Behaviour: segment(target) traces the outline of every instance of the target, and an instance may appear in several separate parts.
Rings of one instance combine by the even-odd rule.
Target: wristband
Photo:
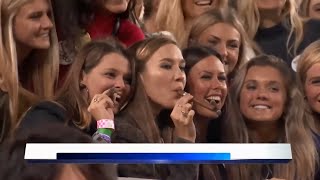
[[[98,129],[102,128],[107,129],[113,129],[113,130],[115,129],[114,125],[114,121],[110,119],[100,119],[102,120],[98,120],[97,123],[97,127]]]
[[[104,134],[109,136],[110,138],[111,136],[113,131],[110,129],[100,128],[97,130],[100,134]]]

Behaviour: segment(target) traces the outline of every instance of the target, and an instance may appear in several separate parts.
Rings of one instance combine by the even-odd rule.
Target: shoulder
[[[126,113],[119,113],[115,118],[115,131],[112,136],[112,142],[116,142],[129,143],[146,143],[147,141],[147,139],[143,132],[141,130],[134,121],[134,118],[129,115]]]
[[[304,25],[304,29],[305,33],[303,33],[307,36],[309,36],[313,38],[319,38],[320,36],[320,30],[319,32],[320,26],[320,20],[313,19],[309,19],[311,20],[306,21]],[[317,39],[312,39],[315,40]]]
[[[28,110],[25,113],[22,117],[21,122],[19,126],[22,127],[27,127],[32,126],[36,124],[50,122],[55,122],[64,123],[66,119],[66,111],[63,106],[53,101],[43,101],[33,106]]]

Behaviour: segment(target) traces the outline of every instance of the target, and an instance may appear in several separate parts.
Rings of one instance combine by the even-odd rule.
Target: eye
[[[203,75],[199,78],[206,80],[211,80],[212,78],[212,76],[210,75]]]
[[[216,40],[208,40],[209,45],[214,45],[214,46],[218,44],[218,41]]]
[[[179,67],[181,71],[185,71],[186,68],[185,65],[180,65]]]
[[[253,84],[247,84],[246,87],[247,90],[255,90],[256,88],[257,87]]]
[[[113,72],[106,72],[104,75],[109,78],[114,79],[116,76],[117,75]]]
[[[219,78],[218,79],[222,82],[227,80],[227,77],[225,75],[221,75],[217,77]]]
[[[238,49],[239,47],[238,43],[232,43],[228,45],[230,46],[229,47],[233,49]]]
[[[279,92],[279,88],[277,87],[270,87],[271,92]]]
[[[164,69],[170,70],[172,67],[172,65],[168,63],[163,63],[163,65],[162,63],[160,67]]]
[[[31,14],[30,14],[29,18],[32,19],[37,20],[35,19],[40,19],[42,16],[42,12],[35,12]]]
[[[320,85],[320,79],[316,80],[312,80],[311,83],[311,84],[316,85]]]

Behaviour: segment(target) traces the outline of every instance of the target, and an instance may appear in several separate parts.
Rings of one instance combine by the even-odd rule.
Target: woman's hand
[[[114,105],[113,99],[114,99],[120,96],[115,93],[114,92],[112,88],[105,91],[101,94],[96,94],[93,98],[88,108],[88,110],[91,114],[95,120],[106,119],[114,119],[114,115],[113,111]]]
[[[195,142],[196,135],[196,131],[195,126],[193,122],[193,118],[195,113],[191,108],[192,108],[192,103],[191,103],[193,96],[189,94],[186,94],[179,99],[175,105],[172,112],[170,116],[175,126],[175,132],[178,137],[188,140],[192,142]]]

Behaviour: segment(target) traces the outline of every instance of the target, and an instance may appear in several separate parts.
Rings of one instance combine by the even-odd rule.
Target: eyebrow
[[[160,62],[165,61],[171,62],[172,63],[176,63],[174,62],[176,61],[171,58],[164,58],[160,60]],[[178,63],[186,63],[184,59],[176,59],[180,62]]]
[[[268,83],[267,82],[268,85],[273,84],[280,84],[280,82],[278,81],[267,81]],[[257,80],[253,80],[251,79],[250,81],[250,79],[246,81],[245,80],[244,84],[252,82],[257,83],[258,81]]]
[[[226,41],[229,41],[227,42],[233,41],[240,42],[240,39],[231,39]],[[210,37],[212,37],[216,39],[220,40],[222,39],[214,35],[210,35]]]
[[[214,74],[210,71],[204,70],[199,73],[199,74],[203,73]],[[224,72],[218,72],[219,75],[226,75],[226,73]]]
[[[310,78],[309,81],[316,80],[320,79],[320,76],[314,76]]]

